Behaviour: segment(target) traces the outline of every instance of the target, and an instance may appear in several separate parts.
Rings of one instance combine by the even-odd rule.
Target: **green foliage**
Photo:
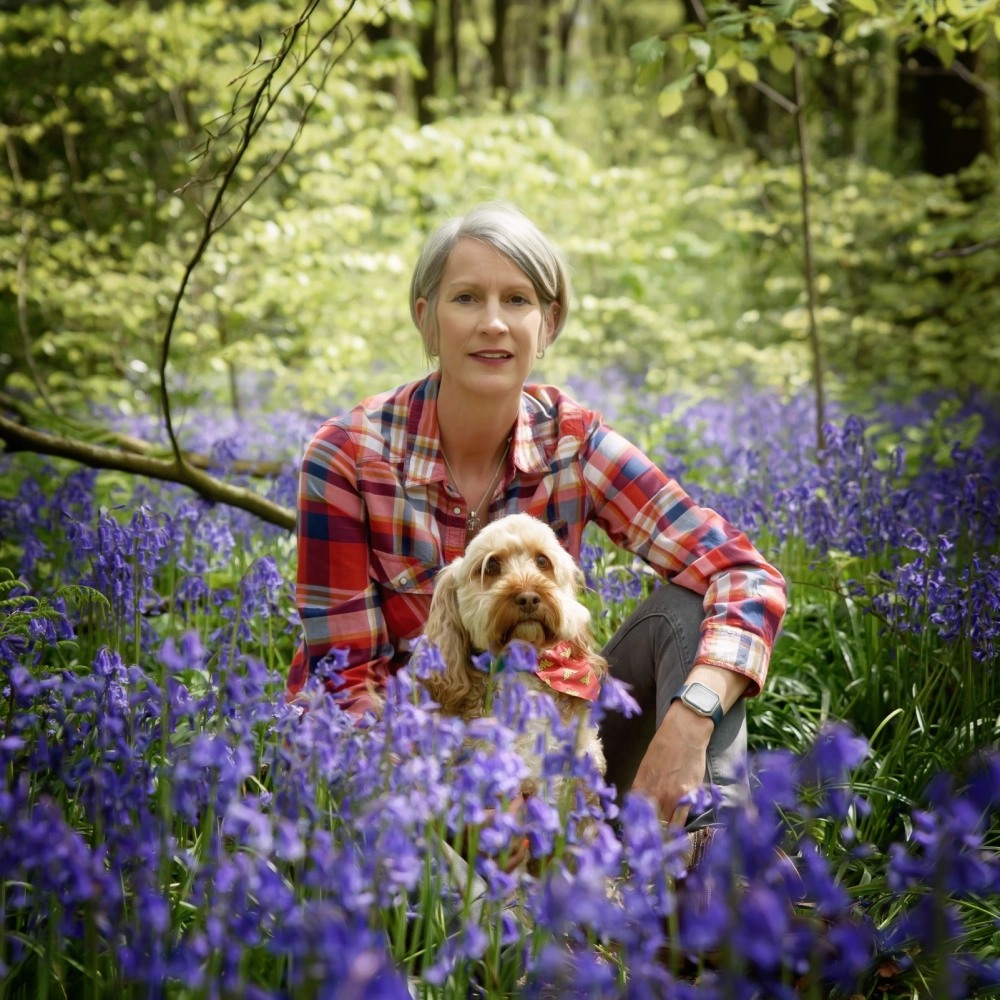
[[[571,108],[549,103],[549,115],[484,113],[447,119],[422,129],[395,114],[393,97],[367,83],[410,60],[406,44],[367,43],[364,33],[327,81],[297,148],[247,207],[219,234],[193,278],[176,327],[170,378],[180,401],[228,394],[231,380],[256,370],[275,392],[316,409],[415,377],[425,367],[408,312],[404,287],[421,242],[432,226],[486,197],[513,199],[557,238],[571,261],[575,292],[568,329],[537,375],[556,382],[615,366],[666,390],[726,383],[738,372],[789,390],[809,381],[798,235],[798,182],[794,169],[734,150],[690,127],[649,123],[642,97],[579,98]],[[18,329],[23,324],[45,387],[58,406],[105,403],[130,413],[154,408],[159,340],[184,260],[191,252],[209,180],[226,150],[225,140],[201,157],[199,143],[236,99],[234,80],[291,16],[291,7],[267,2],[234,8],[208,3],[154,9],[136,3],[114,8],[89,0],[64,8],[31,8],[0,16],[0,86],[12,96],[2,125],[8,161],[0,177],[0,319],[14,363],[8,385],[35,393]],[[830,361],[848,389],[888,379],[924,386],[997,386],[996,346],[982,331],[997,325],[999,251],[935,260],[933,251],[989,239],[997,216],[996,167],[984,161],[957,178],[895,177],[857,161],[827,160],[814,176],[820,334]],[[633,45],[633,57],[645,67],[678,57],[687,68],[661,94],[660,110],[677,111],[678,98],[709,73],[715,94],[758,73],[758,59],[780,50],[763,39],[772,24],[791,32],[806,8],[775,7],[740,13],[713,7],[709,29]],[[311,87],[306,74],[258,137],[237,182],[245,186],[286,148]],[[376,8],[359,5],[351,20],[352,33]]]
[[[792,72],[796,59],[796,49],[823,60],[833,51],[833,39],[839,35],[849,45],[877,31],[884,34],[910,54],[922,46],[935,50],[945,67],[951,67],[956,53],[980,48],[993,32],[1000,40],[1000,6],[996,0],[968,5],[962,0],[949,0],[944,4],[879,3],[875,0],[851,0],[837,6],[829,0],[775,0],[767,4],[742,6],[725,2],[712,3],[703,8],[699,0],[693,6],[700,23],[689,24],[670,37],[670,45],[679,59],[679,74],[697,72],[707,89],[720,98],[728,92],[726,73],[735,69],[740,77],[751,82],[759,78],[758,64],[767,63],[783,76]],[[670,51],[658,35],[633,44],[629,53],[637,68],[637,83],[642,87],[655,81]]]

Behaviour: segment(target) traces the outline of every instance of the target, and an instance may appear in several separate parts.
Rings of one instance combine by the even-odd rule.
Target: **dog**
[[[489,523],[470,542],[464,555],[438,572],[424,636],[439,648],[446,670],[422,681],[442,712],[468,721],[484,716],[488,677],[472,663],[473,656],[487,651],[497,654],[515,640],[534,646],[538,659],[538,671],[519,673],[518,678],[528,689],[546,693],[554,699],[564,724],[577,720],[577,755],[589,754],[597,770],[603,775],[607,766],[597,729],[589,720],[589,710],[607,670],[607,662],[594,651],[589,612],[576,598],[584,577],[549,526],[527,514],[513,514]],[[542,780],[543,754],[556,746],[546,719],[532,719],[526,732],[518,736],[513,747],[527,766],[529,775],[521,787],[523,796],[533,794]]]

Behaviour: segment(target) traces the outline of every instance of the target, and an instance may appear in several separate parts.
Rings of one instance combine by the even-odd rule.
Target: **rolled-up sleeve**
[[[300,691],[310,671],[334,648],[346,649],[346,664],[337,669],[342,684],[336,686],[347,710],[358,716],[371,704],[370,692],[382,686],[393,651],[380,605],[379,591],[369,575],[369,548],[365,504],[357,486],[356,448],[348,430],[330,421],[322,427],[307,447],[301,470],[297,506],[298,560],[295,601],[304,627],[305,645],[294,660],[287,680],[290,697]]]
[[[786,608],[786,589],[783,577],[753,546],[745,535],[713,510],[700,507],[677,484],[628,441],[595,418],[581,452],[582,472],[596,521],[615,543],[640,557],[673,584],[683,586],[703,596],[706,613],[695,663],[727,668],[749,677],[746,696],[758,695],[764,683],[773,646]]]

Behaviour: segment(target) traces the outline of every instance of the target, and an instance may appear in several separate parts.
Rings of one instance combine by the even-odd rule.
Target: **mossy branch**
[[[296,516],[294,511],[273,502],[249,489],[226,483],[185,461],[161,458],[94,444],[74,438],[44,433],[21,425],[0,415],[0,438],[5,444],[8,452],[25,451],[73,460],[94,468],[120,471],[187,486],[206,500],[243,509],[268,522],[290,531],[295,530]]]

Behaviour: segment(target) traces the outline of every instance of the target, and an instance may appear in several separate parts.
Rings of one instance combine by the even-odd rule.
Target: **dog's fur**
[[[589,611],[575,598],[583,576],[548,525],[525,514],[514,514],[488,524],[469,544],[465,554],[438,573],[425,635],[439,647],[446,670],[423,681],[442,712],[469,720],[483,716],[487,676],[472,665],[472,655],[488,650],[497,653],[515,638],[531,644],[540,652],[568,639],[577,654],[583,654],[599,679],[607,673],[607,662],[594,652]],[[527,688],[544,692],[554,698],[564,722],[579,718],[577,754],[588,753],[602,775],[607,767],[597,729],[588,722],[590,702],[555,691],[531,672],[518,675]],[[539,736],[544,731],[546,748],[554,748],[544,720],[538,719],[515,742],[515,749],[528,766],[530,776],[523,790],[529,794],[542,778]],[[517,605],[517,597],[532,593],[540,599],[534,608]]]

